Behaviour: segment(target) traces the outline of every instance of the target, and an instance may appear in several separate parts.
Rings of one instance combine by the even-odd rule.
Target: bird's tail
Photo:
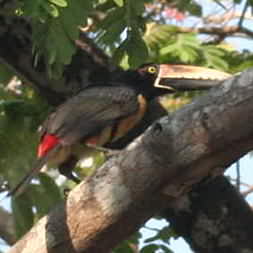
[[[35,166],[28,172],[27,173],[14,188],[10,190],[6,196],[7,197],[20,195],[24,190],[25,188],[35,175],[37,175],[43,166],[47,163],[50,158],[50,157],[54,156],[54,154],[58,152],[61,147],[61,144],[58,144],[44,156],[38,160],[36,162]]]

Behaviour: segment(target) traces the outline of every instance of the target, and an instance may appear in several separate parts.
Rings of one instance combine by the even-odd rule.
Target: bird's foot
[[[121,151],[122,150],[118,150],[106,149],[108,150],[104,152],[104,153],[106,160],[107,160],[113,157],[118,156]]]

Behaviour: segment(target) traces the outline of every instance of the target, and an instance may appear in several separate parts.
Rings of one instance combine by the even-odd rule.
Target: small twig
[[[243,187],[249,188],[247,190],[239,192],[241,193],[243,197],[245,197],[253,192],[253,185],[248,184],[243,182],[240,182],[240,186],[245,186]],[[230,178],[229,180],[235,182],[237,185],[237,179]]]
[[[242,197],[247,197],[247,195],[251,194],[253,191],[253,186],[250,186],[249,189],[246,190],[240,193],[244,196]]]
[[[196,28],[188,27],[178,27],[178,31],[183,33],[192,32],[205,34],[214,35],[223,35],[227,37],[228,36],[235,36],[235,35],[240,36],[244,35],[253,38],[253,31],[248,29],[244,27],[234,26],[225,26],[223,27],[200,27]]]
[[[239,27],[243,27],[242,26],[246,12],[249,4],[247,0],[243,9],[242,14],[239,20],[238,25]]]
[[[243,182],[239,183],[242,185],[240,186],[248,187],[249,188],[253,186],[251,185]],[[236,179],[228,177],[230,181],[235,182],[236,182]]]
[[[238,159],[236,162],[236,175],[237,173],[236,180],[236,187],[239,192],[240,192],[240,187],[241,183],[240,176],[240,162]]]
[[[221,7],[226,10],[229,9],[224,5],[222,5],[224,4],[217,0],[214,0],[215,3]]]
[[[247,35],[248,36],[253,37],[253,31],[248,29],[248,28],[243,27],[239,27],[241,28],[239,29],[241,33],[243,33]]]

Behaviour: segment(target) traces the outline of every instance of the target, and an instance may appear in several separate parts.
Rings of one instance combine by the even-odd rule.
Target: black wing
[[[61,140],[63,145],[70,145],[88,137],[92,136],[101,131],[107,126],[112,125],[117,120],[128,116],[138,111],[139,106],[135,90],[125,86],[113,86],[111,87],[95,87],[86,89],[64,103],[58,107],[54,113],[50,115],[46,122],[42,131],[51,134],[58,136]]]

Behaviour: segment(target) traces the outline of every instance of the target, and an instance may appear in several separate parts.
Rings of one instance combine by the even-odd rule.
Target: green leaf
[[[40,185],[36,185],[34,184],[30,185],[29,195],[35,208],[36,208],[36,214],[40,217],[44,216],[46,214],[58,203],[62,200],[62,198],[58,187],[55,183],[53,179],[44,173],[40,173],[39,176]]]
[[[152,253],[156,252],[157,249],[158,251],[159,247],[159,246],[155,244],[151,244],[144,246],[140,251],[140,253]]]
[[[158,252],[169,253],[173,253],[173,251],[169,248],[168,248],[166,244],[149,244],[145,246],[140,250],[140,253],[149,253]]]
[[[120,39],[120,35],[121,35],[125,28],[125,25],[124,20],[121,19],[117,22],[113,23],[110,27],[110,32],[106,32],[100,37],[98,42],[103,42],[105,44],[110,45],[112,44],[119,39]]]
[[[116,64],[121,64],[121,63],[123,59],[126,60],[125,58],[127,57],[126,54],[124,42],[114,51],[113,56],[113,62]],[[129,67],[128,62],[128,58],[127,61],[127,68]]]
[[[127,42],[126,47],[126,51],[128,55],[129,59],[129,64],[131,68],[135,68],[139,66],[141,64],[145,62],[148,57],[148,49],[145,43],[140,34],[137,30],[133,30],[129,36],[130,37]]]
[[[0,103],[1,108],[5,111],[6,115],[12,117],[12,116],[16,117],[17,115],[23,111],[24,101],[20,99],[9,99],[7,100],[1,100]]]
[[[122,7],[124,4],[124,0],[112,0],[120,7]]]
[[[31,201],[26,193],[24,193],[21,195],[11,199],[11,204],[13,213],[14,221],[15,219],[16,232],[17,238],[19,238],[23,235],[32,227],[33,223],[34,215],[32,209],[32,205]]]
[[[252,68],[253,66],[253,60],[244,60],[243,62],[236,66],[236,72],[239,72],[249,68]]]
[[[7,84],[14,75],[14,73],[6,66],[2,64],[0,64],[0,84]]]
[[[73,55],[76,50],[75,41],[79,36],[79,26],[85,24],[87,19],[88,14],[92,11],[92,1],[74,0],[75,1],[57,0],[50,0],[50,2],[41,2],[40,10],[44,10],[38,19],[33,22],[33,39],[36,50],[35,54],[45,57],[49,73],[53,78],[57,79],[62,77],[62,73],[64,66],[70,63]]]
[[[114,8],[114,9],[110,11],[106,18],[97,26],[98,32],[97,38],[96,38],[98,43],[107,44],[105,45],[110,45],[114,43],[118,40],[120,39],[120,34],[124,31],[125,27],[126,26],[124,17],[125,13],[125,8]]]
[[[142,38],[140,30],[143,29],[143,19],[141,16],[145,9],[143,0],[136,1],[130,0],[117,0],[117,7],[104,4],[103,11],[108,13],[105,19],[97,25],[97,41],[103,48],[108,47],[110,51],[115,51],[115,55],[112,55],[115,61],[119,62],[124,58],[122,57],[128,56],[130,67],[135,67],[144,62],[147,58],[148,54],[148,50],[146,45]],[[128,31],[126,39],[121,36],[126,29]],[[115,50],[115,47],[120,47],[120,50]],[[134,48],[136,48],[136,52],[134,52]]]
[[[147,243],[153,242],[157,240],[161,240],[168,244],[171,237],[175,237],[174,238],[177,236],[174,231],[175,230],[172,230],[169,226],[165,226],[165,227],[161,229],[158,233],[151,237],[146,239],[144,242]]]
[[[39,178],[41,186],[45,192],[50,193],[50,199],[51,199],[55,202],[56,200],[59,201],[61,200],[61,194],[59,190],[59,188],[55,182],[51,177],[44,173],[40,173],[39,176]]]
[[[165,245],[162,245],[161,243],[160,248],[161,249],[163,253],[174,253],[172,250]]]
[[[67,7],[68,5],[67,1],[65,0],[47,0],[50,2],[53,4],[54,4],[60,7]]]
[[[42,4],[49,4],[42,0],[33,0],[35,1],[27,0],[23,0],[23,6],[22,10],[24,14],[24,15],[29,16],[35,18],[41,18],[41,12],[40,8]]]
[[[178,1],[178,2],[176,6],[177,7],[179,11],[186,11],[193,15],[200,17],[202,14],[202,9],[201,5],[200,5],[194,1],[185,0],[182,0]]]
[[[1,94],[2,99],[0,109],[0,147],[1,151],[0,164],[0,168],[1,174],[8,182],[11,188],[19,182],[20,178],[24,176],[25,172],[29,170],[35,158],[35,152],[38,139],[37,132],[37,128],[43,117],[42,115],[46,106],[42,102],[37,100],[36,97],[29,94],[31,90],[26,87],[19,96],[20,98],[18,99],[7,92]]]
[[[217,69],[226,70],[228,69],[228,64],[225,59],[222,58],[225,56],[224,50],[220,48],[214,46],[210,46],[210,45],[208,46],[203,46],[202,49],[202,54],[206,63],[206,64],[208,67],[212,67]]]
[[[63,68],[63,66],[70,63],[72,55],[73,55],[76,49],[73,42],[66,33],[64,27],[61,22],[59,18],[56,18],[51,24],[48,28],[48,30],[44,38],[44,44],[43,46],[46,53],[49,65],[49,68],[52,72],[53,77],[58,79],[61,75]]]
[[[143,15],[142,14],[145,10],[144,1],[142,0],[137,0],[139,1],[133,0],[127,0],[127,5],[128,3],[129,7],[127,15],[129,15],[128,18],[129,18],[131,22],[133,20],[131,19],[136,19],[136,15],[137,16]]]
[[[79,26],[81,25],[85,25],[87,17],[92,10],[92,2],[90,1],[77,0],[73,1],[70,1],[67,8],[62,9],[60,10],[61,16],[60,15],[61,23],[66,33],[69,37],[70,39],[74,40],[78,38],[79,34]]]
[[[49,4],[45,2],[45,3],[41,5],[45,10],[49,14],[54,18],[57,18],[59,16],[59,12],[57,7],[55,5],[51,4]]]
[[[188,62],[192,63],[193,62],[199,57],[200,43],[196,36],[196,34],[192,33],[180,33],[180,34],[173,35],[175,36],[169,41],[168,40],[168,45],[167,45],[162,48],[161,47],[160,54],[163,55],[167,55],[173,56],[177,58],[181,61],[184,62]]]
[[[187,8],[188,11],[193,15],[199,17],[201,17],[202,13],[202,7],[198,4],[192,1]]]
[[[146,25],[146,30],[144,35],[143,38],[147,45],[153,49],[160,48],[163,46],[168,45],[169,41],[171,41],[174,37],[177,32],[178,32],[178,28],[176,26],[170,25],[162,25],[154,23],[150,23]]]

